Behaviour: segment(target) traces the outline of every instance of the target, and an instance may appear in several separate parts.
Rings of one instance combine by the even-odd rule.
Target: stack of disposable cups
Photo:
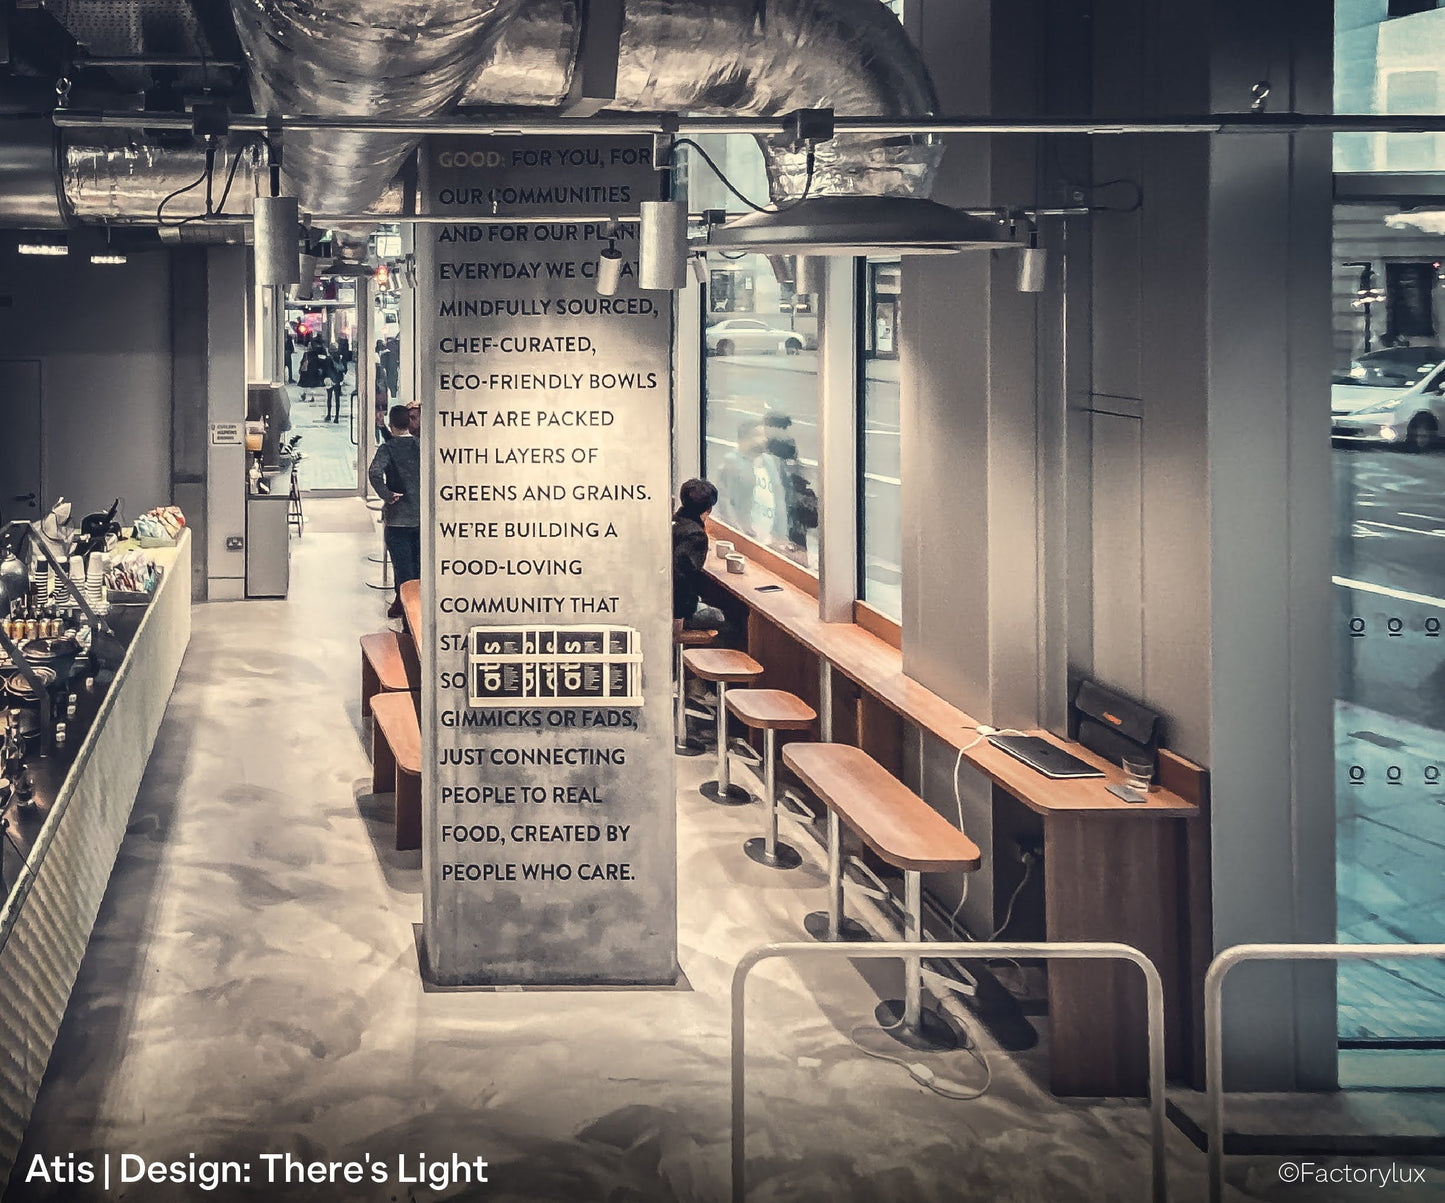
[[[93,610],[100,614],[109,608],[105,603],[104,578],[107,558],[103,553],[95,552],[90,555],[84,591],[88,602]]]
[[[85,560],[81,555],[71,556],[69,562],[69,576],[76,589],[84,593],[86,578]],[[69,589],[65,589],[63,599],[66,606],[73,610],[77,609],[74,596]]]

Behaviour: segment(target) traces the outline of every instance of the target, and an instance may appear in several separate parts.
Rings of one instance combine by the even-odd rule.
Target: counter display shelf
[[[105,693],[81,697],[76,721],[83,735],[28,761],[35,787],[35,806],[21,810],[13,800],[2,813],[16,846],[8,850],[6,883],[10,889],[0,913],[0,1178],[9,1177],[157,734],[190,637],[190,534],[184,530],[176,547],[152,551],[164,574]],[[26,857],[17,875],[18,851]]]

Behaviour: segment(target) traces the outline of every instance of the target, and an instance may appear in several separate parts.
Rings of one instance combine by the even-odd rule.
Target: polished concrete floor
[[[380,596],[364,587],[376,538],[366,510],[356,501],[308,502],[308,533],[294,547],[290,600],[198,606],[193,639],[8,1192],[9,1200],[263,1198],[289,1199],[720,1200],[728,1198],[728,993],[733,966],[749,947],[799,936],[802,916],[819,905],[824,877],[814,844],[795,834],[808,860],[784,874],[753,865],[740,850],[759,822],[758,808],[716,809],[695,792],[709,761],[678,760],[680,955],[686,981],[673,990],[427,992],[418,980],[415,929],[420,913],[419,854],[393,851],[388,797],[373,797],[357,698],[357,634],[382,626]],[[748,1179],[754,1200],[1139,1200],[1147,1197],[1147,1116],[1136,1101],[1057,1101],[1041,1086],[1042,1051],[1014,1061],[984,1046],[993,1082],[978,1101],[945,1101],[917,1085],[902,1068],[860,1055],[848,1036],[898,984],[898,970],[842,962],[830,967],[765,966],[749,991]],[[251,1186],[207,1193],[192,1185],[144,1183],[111,1191],[24,1179],[33,1156],[97,1155],[249,1160]],[[439,1193],[414,1185],[265,1185],[263,1152],[314,1160],[383,1158],[393,1173],[398,1154],[488,1159],[490,1183]],[[1281,1185],[1277,1158],[1231,1160],[1232,1199],[1351,1199],[1364,1192]],[[1171,1129],[1168,1160],[1174,1199],[1203,1199],[1203,1157]],[[984,1084],[978,1061],[958,1052],[928,1059],[937,1074],[963,1088]],[[1445,1186],[1445,1167],[1429,1167],[1432,1187]]]
[[[363,436],[362,425],[372,419],[370,408],[351,396],[357,386],[354,365],[348,372],[342,386],[341,422],[326,422],[327,404],[325,390],[320,388],[304,390],[294,384],[288,387],[291,406],[292,435],[301,435],[300,449],[305,456],[298,467],[298,477],[304,490],[355,490],[358,482],[358,443]]]

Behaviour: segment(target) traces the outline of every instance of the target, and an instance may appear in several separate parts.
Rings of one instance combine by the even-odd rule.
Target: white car
[[[1445,425],[1445,349],[1433,346],[1391,348],[1363,355],[1352,363],[1348,375],[1336,377],[1332,389],[1332,439],[1378,443],[1418,452],[1430,449]]]
[[[792,331],[775,329],[761,320],[746,318],[736,318],[720,321],[705,330],[705,341],[708,353],[725,356],[741,353],[783,353],[795,355],[804,351],[805,343],[802,335]]]

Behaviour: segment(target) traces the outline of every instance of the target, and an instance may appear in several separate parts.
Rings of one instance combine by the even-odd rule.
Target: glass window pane
[[[900,473],[899,299],[901,288],[901,265],[898,260],[869,259],[865,271],[860,430],[862,476],[859,502],[861,563],[860,595],[862,600],[895,620],[902,621]]]
[[[1387,9],[1375,0],[1337,0],[1335,7],[1335,44],[1334,105],[1336,113],[1405,115],[1437,113],[1441,95],[1445,95],[1445,10],[1432,2],[1391,2]],[[1342,172],[1423,171],[1445,171],[1445,136],[1437,133],[1361,133],[1335,136],[1335,170]]]
[[[796,264],[791,257],[709,255],[704,332],[704,472],[720,491],[714,518],[816,573],[821,500],[819,480],[817,318],[809,297],[795,294]]]
[[[1445,937],[1441,906],[1445,895],[1445,687],[1445,458],[1438,438],[1445,427],[1445,272],[1445,242],[1428,212],[1418,213],[1407,202],[1336,206],[1334,259],[1334,377],[1331,387],[1335,505],[1334,584],[1340,669],[1336,705],[1338,938],[1342,942],[1431,942]],[[1445,1038],[1440,999],[1445,993],[1445,967],[1436,963],[1346,962],[1338,968],[1339,1036],[1350,1041]]]

